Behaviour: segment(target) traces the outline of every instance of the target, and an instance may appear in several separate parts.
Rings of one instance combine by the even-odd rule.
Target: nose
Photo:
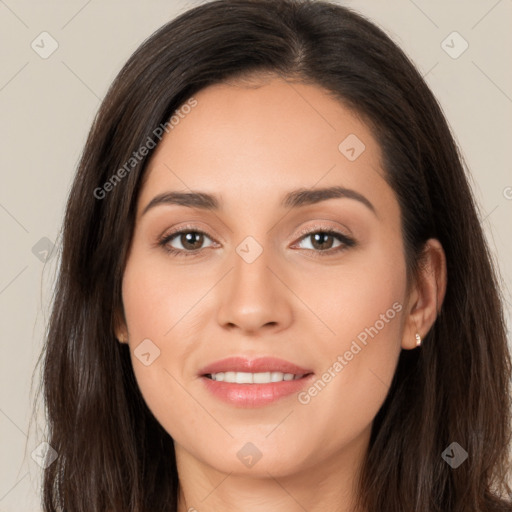
[[[245,333],[256,334],[261,331],[270,332],[278,332],[288,327],[292,321],[293,316],[291,301],[293,294],[286,284],[287,279],[280,265],[275,260],[271,261],[269,250],[264,249],[262,253],[251,263],[236,253],[232,257],[233,268],[222,282],[220,291],[220,303],[217,316],[219,325],[226,329],[233,330],[237,329]]]

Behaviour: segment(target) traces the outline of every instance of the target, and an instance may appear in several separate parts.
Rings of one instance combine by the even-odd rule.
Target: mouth
[[[227,371],[223,372],[213,373],[204,375],[205,377],[215,381],[240,384],[267,384],[277,382],[297,380],[302,379],[306,374],[300,374],[286,373],[275,371],[253,373],[247,372],[241,372]]]
[[[214,363],[204,368],[199,372],[199,376],[207,389],[213,397],[233,406],[241,408],[250,408],[264,406],[298,393],[313,380],[314,374],[311,370],[303,368],[285,360],[265,357],[252,360],[244,357],[232,357]]]

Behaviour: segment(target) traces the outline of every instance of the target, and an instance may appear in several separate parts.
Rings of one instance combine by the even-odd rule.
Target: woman
[[[512,511],[507,475],[509,466],[511,365],[497,281],[458,151],[438,104],[414,66],[381,30],[350,10],[332,3],[295,0],[220,0],[197,6],[161,28],[134,53],[113,83],[93,124],[69,199],[64,225],[62,263],[44,355],[44,387],[50,431],[49,442],[59,456],[44,472],[44,511],[300,511]]]

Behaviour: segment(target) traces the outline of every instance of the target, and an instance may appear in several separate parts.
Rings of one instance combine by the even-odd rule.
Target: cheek
[[[382,242],[373,249],[369,249],[338,268],[320,269],[308,279],[308,289],[304,288],[298,291],[299,295],[307,299],[317,317],[322,320],[316,339],[317,352],[324,363],[324,369],[318,380],[302,397],[301,401],[315,418],[323,419],[326,424],[333,419],[335,425],[347,425],[347,420],[356,430],[370,423],[385,399],[395,372],[401,348],[403,305],[405,289],[405,263],[400,252],[400,244],[397,249]]]
[[[324,342],[319,345],[327,353],[349,350],[352,341],[357,339],[363,343],[371,339],[380,340],[372,348],[378,354],[399,342],[403,304],[405,298],[406,278],[405,264],[399,243],[392,245],[383,236],[360,250],[347,254],[341,265],[333,266],[316,266],[295,280],[294,289],[299,296],[304,298],[312,313],[321,321],[318,332]],[[366,349],[366,354],[373,351]]]
[[[179,329],[181,320],[193,313],[194,306],[208,289],[208,283],[203,273],[188,270],[184,271],[178,267],[169,265],[165,257],[149,258],[135,253],[128,262],[123,279],[123,305],[130,335],[135,339],[145,337],[164,342],[173,336],[175,329]]]
[[[180,438],[204,416],[204,411],[191,400],[190,395],[183,389],[183,372],[195,345],[190,340],[196,337],[193,326],[195,317],[201,311],[198,302],[211,286],[202,273],[191,271],[185,272],[178,267],[171,268],[165,258],[149,258],[141,251],[135,250],[131,255],[125,270],[123,281],[123,305],[128,329],[131,360],[137,384],[148,407],[171,436]],[[171,411],[179,411],[179,422],[176,418]]]

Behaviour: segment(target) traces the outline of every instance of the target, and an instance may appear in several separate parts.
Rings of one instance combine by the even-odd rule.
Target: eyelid
[[[192,224],[188,224],[184,225],[180,225],[179,227],[173,228],[170,230],[166,230],[159,238],[160,240],[168,238],[176,234],[180,234],[183,232],[195,232],[200,233],[212,238],[205,230],[196,225]]]
[[[343,236],[348,239],[353,238],[349,230],[345,228],[347,233],[342,232],[340,227],[335,227],[328,225],[315,224],[315,225],[303,228],[298,232],[297,236],[302,237],[306,235],[318,232],[335,232],[335,233]]]

